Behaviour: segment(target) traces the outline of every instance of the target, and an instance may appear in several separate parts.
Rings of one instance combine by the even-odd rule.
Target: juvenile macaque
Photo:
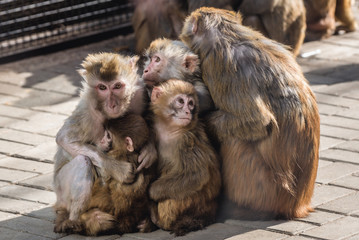
[[[105,133],[104,123],[109,119],[114,119],[122,116],[127,113],[142,114],[145,105],[144,101],[145,93],[143,81],[137,73],[136,61],[137,57],[132,58],[110,53],[101,53],[88,56],[82,64],[83,68],[79,71],[84,79],[80,102],[72,114],[66,121],[58,133],[56,139],[58,146],[58,150],[55,156],[54,181],[54,188],[57,198],[55,205],[57,215],[54,232],[75,232],[82,228],[78,217],[86,208],[92,193],[92,187],[95,180],[98,176],[105,180],[111,177],[120,183],[132,183],[135,177],[132,163],[117,160],[108,156],[98,149],[95,145],[100,143]],[[142,150],[138,160],[141,164],[137,170],[147,167],[156,159],[157,155],[153,142],[149,142]]]
[[[243,14],[243,25],[249,26],[260,32],[267,37],[290,46],[294,55],[298,55],[301,46],[304,40],[306,25],[304,4],[302,0],[242,0],[238,10]]]
[[[147,87],[151,90],[155,86],[163,82],[173,78],[176,79],[182,79],[189,82],[194,85],[199,99],[200,112],[205,112],[213,107],[213,102],[208,91],[201,78],[201,74],[199,64],[199,57],[191,51],[186,45],[179,41],[176,41],[162,38],[164,39],[157,39],[151,43],[150,47],[145,52],[146,62],[142,77]]]
[[[277,217],[288,218],[305,217],[312,209],[310,205],[317,171],[319,140],[319,116],[315,97],[292,54],[280,44],[265,37],[260,33],[240,24],[240,14],[235,12],[210,8],[199,8],[186,19],[180,38],[200,57],[203,80],[209,90],[217,110],[210,114],[208,121],[208,127],[221,143],[222,171],[224,190],[229,199],[241,206],[260,211],[271,212]]]
[[[179,80],[170,80],[154,88],[151,97],[151,106],[159,156],[158,163],[158,172],[159,178],[151,184],[149,191],[149,195],[152,200],[156,202],[151,211],[151,218],[154,224],[163,229],[172,231],[177,235],[183,235],[188,232],[201,229],[214,221],[217,206],[216,199],[220,191],[221,181],[218,159],[206,136],[202,124],[198,122],[197,114],[198,112],[198,101],[194,87],[190,83]]]
[[[139,230],[143,232],[151,230],[149,199],[147,194],[149,182],[154,175],[151,169],[144,169],[136,175],[135,181],[130,184],[126,184],[119,182],[112,178],[103,184],[101,179],[97,179],[92,190],[92,195],[88,206],[88,210],[80,217],[83,228],[80,232],[89,235],[97,235],[104,232],[109,232],[122,234],[125,233],[135,232]],[[149,139],[149,130],[144,119],[138,115],[131,114],[120,118],[109,120],[106,126],[107,131],[104,137],[104,141],[99,146],[104,150],[111,149],[107,154],[118,161],[130,162],[134,168],[138,167],[138,156],[139,151]]]
[[[342,30],[349,32],[355,31],[357,28],[357,24],[353,15],[351,7],[351,0],[303,0],[306,8],[306,19],[307,25],[306,40],[312,41],[313,40],[318,40],[330,37],[332,35],[337,31]],[[336,23],[336,19],[341,23],[337,28]]]

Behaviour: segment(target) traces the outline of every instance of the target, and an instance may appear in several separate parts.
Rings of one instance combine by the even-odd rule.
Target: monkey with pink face
[[[84,79],[80,102],[72,114],[65,122],[56,137],[58,148],[55,158],[54,177],[54,188],[57,198],[55,206],[56,216],[54,232],[77,232],[81,230],[79,218],[86,208],[92,193],[92,189],[95,179],[100,177],[105,181],[111,177],[119,183],[131,183],[135,177],[135,170],[130,162],[119,161],[107,155],[96,146],[103,144],[105,132],[104,123],[108,120],[118,118],[128,113],[142,115],[145,105],[145,94],[143,81],[137,73],[137,57],[132,58],[110,53],[90,54],[82,64],[83,69],[79,71]],[[142,149],[138,159],[140,163],[136,171],[149,167],[157,157],[157,152],[153,142],[149,141]]]

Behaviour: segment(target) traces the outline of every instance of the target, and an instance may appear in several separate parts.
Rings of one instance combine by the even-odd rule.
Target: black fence
[[[49,46],[93,35],[118,30],[120,34],[122,29],[131,27],[132,6],[128,0],[0,0],[0,58],[6,57],[24,52]]]

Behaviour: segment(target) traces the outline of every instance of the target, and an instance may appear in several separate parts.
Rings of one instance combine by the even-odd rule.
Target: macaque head
[[[88,101],[90,101],[95,109],[101,111],[104,116],[109,119],[116,118],[125,114],[129,108],[131,100],[137,90],[142,87],[139,81],[139,77],[136,72],[137,68],[136,64],[138,57],[131,58],[112,53],[100,53],[96,54],[91,54],[86,57],[82,64],[83,69],[80,69],[79,72],[85,80],[84,84],[84,92],[88,92],[90,95]]]
[[[116,152],[116,155],[122,155],[131,152],[138,152],[147,141],[149,137],[149,130],[145,121],[140,115],[132,114],[127,114],[125,116],[107,121],[106,126],[107,130],[111,133],[112,143],[111,152]]]
[[[180,80],[171,79],[171,80],[165,82],[158,86],[154,87],[152,92],[151,99],[151,106],[156,118],[160,120],[165,121],[168,126],[179,127],[181,128],[186,127],[190,127],[197,122],[198,102],[197,96],[193,85],[187,82]]]
[[[196,48],[197,50],[198,45],[206,45],[207,50],[211,50],[214,46],[207,44],[209,45],[203,43],[209,41],[207,42],[213,43],[213,40],[218,41],[222,40],[216,38],[225,36],[221,33],[216,33],[216,31],[221,31],[222,29],[221,25],[231,23],[235,25],[242,25],[242,18],[241,13],[227,10],[208,7],[202,7],[192,12],[186,19],[184,23],[180,37],[181,40],[193,50],[197,53]]]
[[[162,82],[172,78],[181,79],[187,79],[186,76],[195,74],[200,71],[199,66],[199,60],[198,56],[191,52],[189,48],[179,41],[175,41],[167,39],[158,39],[153,41],[150,45],[150,47],[146,50],[145,55],[147,59],[142,77],[145,83],[148,87],[152,87],[161,83]]]

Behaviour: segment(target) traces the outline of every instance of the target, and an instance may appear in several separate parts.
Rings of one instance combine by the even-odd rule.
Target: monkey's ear
[[[198,28],[198,21],[196,17],[192,17],[192,19],[190,20],[192,24],[192,33],[195,34],[197,32]]]
[[[132,69],[136,69],[137,67],[137,63],[139,59],[139,56],[133,56],[132,58],[131,56],[130,62]]]
[[[159,87],[154,87],[152,91],[151,98],[151,102],[154,102],[152,103],[156,102],[156,101],[162,93],[163,93],[161,88]]]
[[[185,69],[190,71],[192,73],[196,71],[198,67],[199,63],[199,59],[198,56],[194,55],[187,55],[184,60],[183,67],[185,67]]]
[[[131,138],[130,137],[126,137],[125,139],[126,147],[129,152],[133,152],[134,150],[133,142]]]

